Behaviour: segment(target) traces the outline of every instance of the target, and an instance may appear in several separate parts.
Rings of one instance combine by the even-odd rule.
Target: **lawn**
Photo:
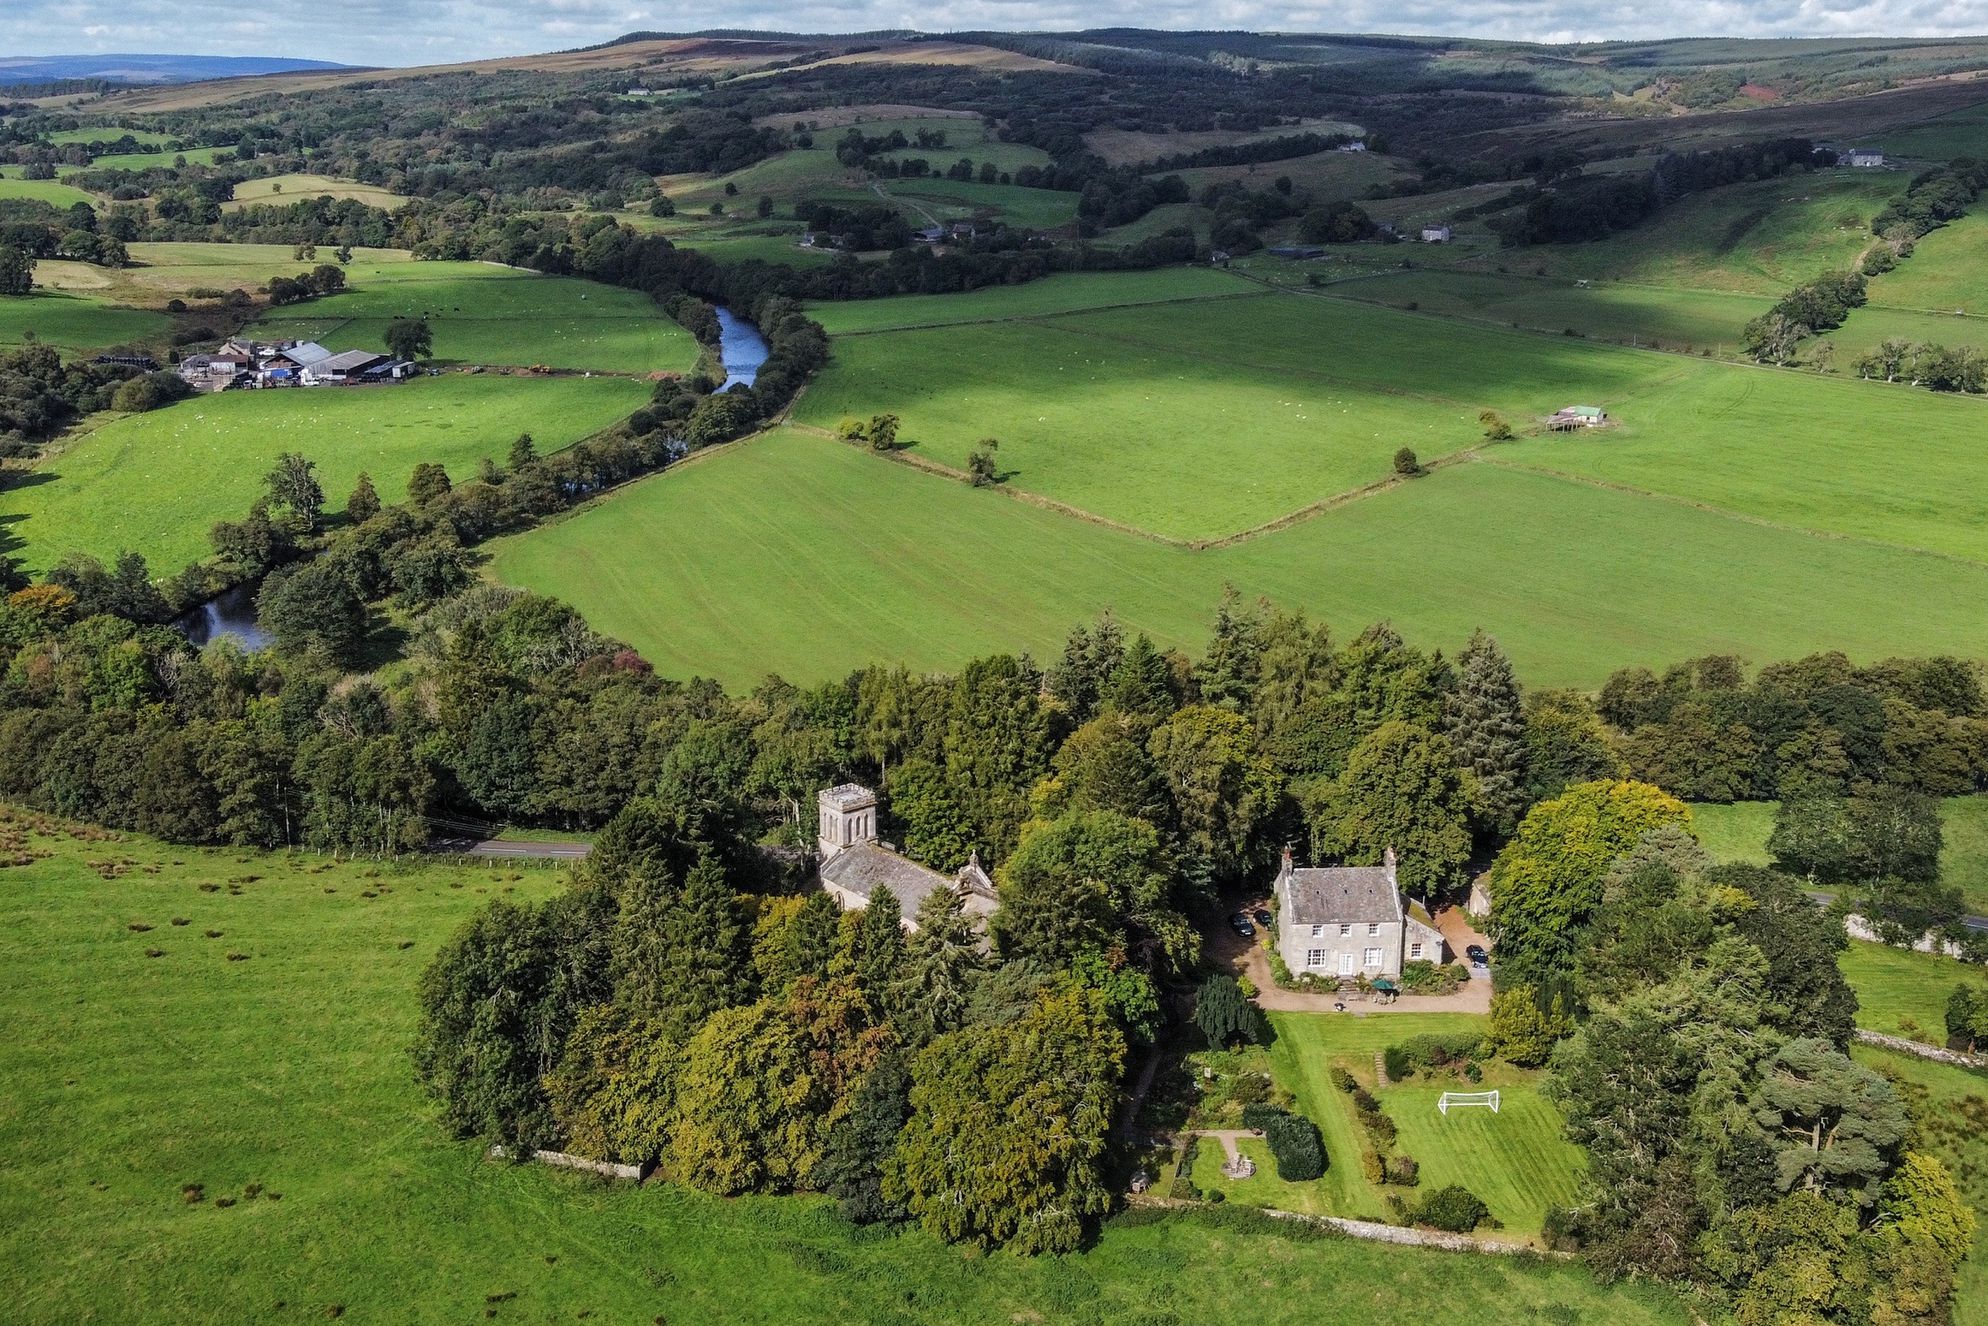
[[[1988,795],[1948,798],[1943,804],[1943,847],[1940,862],[1942,881],[1960,887],[1968,912],[1988,915]],[[1692,807],[1694,830],[1715,859],[1767,864],[1766,846],[1778,804],[1774,802],[1744,802],[1727,805],[1697,804]]]
[[[1381,1317],[1438,1301],[1463,1321],[1520,1325],[1546,1319],[1683,1325],[1690,1318],[1676,1298],[1646,1287],[1599,1288],[1578,1266],[1437,1253],[1339,1239],[1307,1240],[1232,1212],[1138,1216],[1110,1224],[1093,1250],[1063,1259],[973,1255],[913,1234],[853,1230],[820,1198],[709,1199],[658,1184],[639,1188],[481,1161],[476,1145],[447,1140],[413,1085],[405,1050],[414,1032],[416,978],[446,936],[492,897],[541,898],[557,884],[551,871],[374,865],[38,836],[26,843],[47,858],[0,872],[0,1018],[10,1030],[0,1048],[0,1220],[10,1322],[27,1326],[244,1320],[446,1324],[472,1320],[791,1322],[798,1302],[810,1316],[862,1324],[1255,1320],[1273,1326],[1313,1321],[1324,1298]]]
[[[1572,331],[1600,340],[1690,351],[1709,348],[1725,353],[1736,352],[1744,323],[1767,311],[1773,301],[1761,296],[1611,283],[1582,286],[1569,281],[1493,273],[1420,270],[1336,283],[1330,289],[1332,295],[1558,333]]]
[[[649,397],[645,384],[618,378],[518,378],[453,374],[394,387],[241,392],[197,397],[148,414],[121,417],[70,443],[8,493],[9,532],[25,542],[20,554],[35,570],[44,570],[67,551],[80,550],[108,560],[124,549],[142,552],[162,576],[210,553],[207,532],[213,521],[241,519],[262,490],[263,478],[281,452],[299,451],[315,460],[332,508],[340,508],[359,471],[368,471],[385,500],[398,501],[416,462],[440,461],[458,478],[468,477],[483,456],[501,460],[519,432],[532,432],[542,452],[566,445],[628,415]]]
[[[1988,973],[1980,966],[1944,956],[1853,940],[1839,959],[1840,969],[1858,996],[1858,1026],[1942,1046],[1946,1044],[1945,1007],[1956,984],[1967,983],[1988,991]]]
[[[420,262],[352,278],[347,292],[271,310],[255,325],[264,336],[319,340],[331,348],[385,349],[385,328],[394,316],[426,317],[434,333],[434,356],[441,361],[643,373],[689,370],[700,351],[694,339],[643,293],[575,278],[541,275],[491,264],[468,262]]]
[[[224,209],[232,209],[258,203],[285,204],[327,196],[341,200],[352,200],[390,211],[404,205],[408,199],[383,187],[354,180],[315,174],[285,174],[247,180],[236,185],[233,200],[222,205]]]
[[[1963,310],[1976,315],[1988,315],[1988,212],[1979,209],[1919,239],[1911,256],[1902,260],[1896,268],[1870,280],[1868,291],[1872,305],[1940,312]],[[1862,310],[1852,314],[1853,322],[1862,315]]]
[[[782,430],[643,481],[545,528],[493,545],[496,578],[570,599],[600,629],[630,642],[671,676],[699,674],[746,686],[775,670],[795,681],[821,681],[878,660],[940,669],[986,653],[1024,649],[1052,658],[1070,627],[1109,606],[1129,629],[1149,631],[1162,646],[1200,647],[1225,584],[1324,616],[1344,635],[1383,617],[1417,642],[1453,650],[1479,624],[1496,633],[1528,684],[1598,686],[1613,669],[1731,651],[1761,661],[1837,647],[1865,661],[1910,652],[1988,656],[1982,624],[1951,606],[1988,595],[1988,569],[1842,540],[1821,540],[1693,508],[1486,464],[1463,465],[1240,544],[1191,553],[935,477],[829,441]]]
[[[1561,1137],[1562,1117],[1537,1091],[1539,1075],[1492,1062],[1481,1084],[1423,1074],[1377,1091],[1383,1109],[1398,1127],[1397,1152],[1413,1156],[1421,1167],[1421,1192],[1454,1183],[1465,1186],[1484,1200],[1510,1236],[1535,1236],[1548,1206],[1573,1204],[1582,1160],[1579,1149]],[[1272,1013],[1277,1038],[1270,1051],[1280,1081],[1297,1095],[1302,1112],[1319,1124],[1331,1162],[1326,1176],[1310,1187],[1321,1211],[1373,1219],[1386,1218],[1385,1194],[1362,1175],[1359,1157],[1369,1146],[1348,1095],[1331,1084],[1329,1069],[1337,1063],[1373,1090],[1375,1053],[1415,1035],[1483,1027],[1485,1018],[1468,1014],[1418,1013],[1351,1015]],[[1500,1090],[1500,1112],[1478,1108],[1438,1112],[1437,1102],[1444,1090]],[[1246,1193],[1253,1180],[1233,1183],[1230,1197],[1275,1206]],[[1401,1195],[1412,1202],[1418,1193],[1404,1189]]]
[[[944,295],[912,295],[811,305],[809,315],[833,335],[1033,318],[1085,310],[1229,296],[1260,294],[1260,287],[1224,272],[1205,268],[1173,268],[1147,272],[1059,274],[1017,286],[994,286],[967,293]]]
[[[30,333],[41,342],[65,351],[95,350],[115,345],[163,342],[172,324],[165,315],[150,311],[116,307],[92,299],[50,290],[38,289],[29,295],[0,297],[0,347],[13,347],[25,343]]]

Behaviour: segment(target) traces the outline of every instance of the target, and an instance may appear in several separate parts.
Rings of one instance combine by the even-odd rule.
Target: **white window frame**
[[[1380,927],[1379,923],[1370,922],[1367,926],[1367,933],[1368,937],[1377,937],[1380,932]]]
[[[1369,968],[1379,968],[1382,964],[1382,950],[1378,947],[1369,947],[1364,950],[1364,965]]]
[[[1410,949],[1410,958],[1416,960],[1420,960],[1423,956],[1423,952],[1424,946],[1422,942],[1418,941],[1411,944]]]
[[[1311,937],[1318,938],[1323,936],[1324,928],[1323,924],[1314,924],[1310,927],[1311,933]]]
[[[1342,937],[1351,935],[1351,927],[1350,923],[1339,923],[1339,933]]]
[[[1322,967],[1326,965],[1328,951],[1321,949],[1307,949],[1306,954],[1305,967],[1309,969]]]

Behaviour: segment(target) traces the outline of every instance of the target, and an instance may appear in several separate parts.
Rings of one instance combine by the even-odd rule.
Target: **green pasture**
[[[1645,489],[1794,527],[1988,561],[1988,456],[1979,443],[1988,415],[1981,400],[1847,378],[1616,351],[1595,353],[1673,366],[1669,374],[1655,373],[1630,394],[1597,400],[1621,421],[1618,428],[1539,435],[1498,451],[1498,459]]]
[[[1890,172],[1836,170],[1801,173],[1711,190],[1681,200],[1652,221],[1595,242],[1525,250],[1517,265],[1558,277],[1628,281],[1677,287],[1727,290],[1779,297],[1790,287],[1829,270],[1849,268],[1873,241],[1868,222],[1906,182]],[[1509,261],[1509,250],[1494,261]]]
[[[868,137],[887,136],[893,129],[903,132],[914,146],[883,153],[885,159],[904,160],[923,158],[941,173],[962,157],[972,160],[976,166],[991,161],[999,171],[1012,172],[1028,166],[1046,166],[1052,161],[1048,153],[1032,145],[1001,142],[978,117],[901,117],[858,122],[856,126]],[[844,125],[814,131],[815,148],[832,151],[835,143],[848,130]],[[920,148],[914,144],[919,130],[937,130],[947,135],[944,147]]]
[[[1981,1326],[1988,1321],[1988,1074],[1875,1047],[1856,1044],[1851,1053],[1860,1062],[1889,1077],[1910,1106],[1921,1144],[1941,1158],[1956,1175],[1962,1195],[1978,1215],[1972,1253],[1959,1269],[1953,1307],[1956,1326]]]
[[[126,344],[151,344],[162,340],[170,329],[170,320],[160,313],[116,307],[91,299],[39,288],[28,295],[0,297],[0,347],[13,347],[25,343],[30,335],[41,342],[65,351],[85,351]]]
[[[1710,349],[1723,353],[1736,353],[1744,324],[1769,310],[1773,301],[1765,297],[1712,291],[1614,283],[1582,285],[1563,280],[1490,273],[1421,269],[1337,282],[1328,289],[1335,296],[1556,333],[1572,332],[1603,341],[1687,351]]]
[[[1295,158],[1228,166],[1197,167],[1171,172],[1153,172],[1155,177],[1177,173],[1196,195],[1208,185],[1237,181],[1254,190],[1270,189],[1279,177],[1288,177],[1298,192],[1311,194],[1316,201],[1339,199],[1363,200],[1370,189],[1384,186],[1410,172],[1395,159],[1377,152],[1348,153],[1328,151]]]
[[[1322,299],[1266,297],[1111,310],[1056,318],[845,339],[796,410],[801,422],[832,428],[840,418],[889,410],[902,418],[901,438],[924,455],[960,469],[979,439],[994,435],[1011,485],[1165,537],[1194,540],[1224,537],[1389,477],[1396,449],[1409,445],[1425,463],[1481,441],[1480,411],[1495,407],[1517,424],[1577,400],[1607,404],[1689,364],[1664,357],[1602,354],[1584,345]]]
[[[1260,293],[1257,286],[1225,272],[1204,268],[1169,268],[1156,271],[1058,274],[1017,286],[994,286],[962,294],[897,296],[890,298],[823,303],[810,306],[809,315],[833,335],[837,335],[1028,318],[1095,309]]]
[[[1069,225],[1076,220],[1078,195],[1071,192],[1007,185],[925,178],[883,181],[885,191],[916,226],[929,213],[942,222],[993,217],[1023,229],[1047,230]]]
[[[1096,241],[1102,246],[1117,247],[1128,246],[1173,230],[1185,228],[1193,232],[1200,241],[1208,238],[1214,213],[1191,202],[1160,205],[1133,222],[1104,231]]]
[[[750,214],[760,196],[772,196],[778,204],[790,205],[797,200],[844,196],[853,202],[866,195],[874,202],[876,197],[868,192],[861,170],[842,165],[820,134],[815,149],[791,149],[731,173],[719,175],[696,174],[665,176],[658,180],[659,187],[682,211],[702,213],[712,201],[723,204],[727,210]],[[736,194],[726,194],[726,185],[736,185]]]
[[[78,203],[95,206],[97,200],[94,195],[68,184],[53,180],[28,180],[19,178],[5,177],[0,179],[0,201],[13,200],[25,200],[45,203],[58,208],[66,209]]]
[[[331,347],[385,350],[384,330],[393,317],[426,317],[434,333],[434,356],[442,361],[645,373],[688,370],[699,353],[694,339],[643,293],[574,278],[542,275],[511,268],[472,262],[420,262],[352,282],[344,293],[269,310],[256,325],[260,335],[317,340]]]
[[[1960,109],[1920,124],[1891,129],[1876,136],[1872,144],[1891,154],[1923,161],[1947,161],[1959,157],[1980,158],[1988,154],[1988,102]]]
[[[1452,650],[1479,625],[1497,634],[1528,684],[1595,686],[1624,662],[1664,663],[1721,651],[1768,660],[1836,647],[1864,660],[1911,652],[1988,656],[1981,624],[1951,606],[1988,595],[1988,569],[1852,541],[1821,540],[1704,510],[1493,465],[1464,464],[1234,545],[1194,553],[923,473],[839,443],[783,429],[640,482],[547,527],[492,544],[494,578],[569,599],[602,631],[628,641],[670,676],[706,675],[747,687],[771,671],[810,683],[877,661],[940,669],[986,653],[1026,650],[1051,658],[1072,626],[1110,607],[1129,631],[1148,631],[1161,646],[1200,647],[1225,585],[1324,617],[1344,634],[1383,618],[1420,643]]]
[[[0,1149],[9,1158],[0,1187],[0,1270],[9,1282],[8,1321],[25,1326],[239,1320],[452,1323],[474,1320],[792,1322],[795,1303],[836,1320],[995,1326],[1016,1321],[1149,1321],[1157,1303],[1181,1319],[1308,1323],[1325,1297],[1372,1315],[1434,1300],[1468,1321],[1525,1326],[1545,1318],[1681,1326],[1691,1318],[1676,1298],[1646,1286],[1600,1287],[1575,1264],[1445,1254],[1341,1239],[1310,1240],[1236,1212],[1146,1214],[1112,1223],[1082,1255],[1028,1259],[946,1248],[923,1234],[855,1230],[822,1198],[711,1199],[660,1184],[635,1187],[483,1160],[477,1144],[447,1139],[410,1077],[417,976],[449,934],[492,898],[539,899],[558,886],[551,871],[379,864],[30,834],[21,845],[44,857],[0,872],[0,1019]]]
[[[1839,959],[1840,970],[1857,994],[1859,1006],[1857,1018],[1858,1026],[1941,1046],[1946,1044],[1945,1005],[1955,986],[1966,982],[1988,992],[1988,972],[1979,964],[1966,963],[1953,958],[1853,939]]]
[[[1981,312],[1963,315],[1953,313],[1923,312],[1868,306],[1854,310],[1843,326],[1804,350],[1811,360],[1819,347],[1827,344],[1833,357],[1829,367],[1836,375],[1854,376],[1856,359],[1879,348],[1884,341],[1942,345],[1949,348],[1969,346],[1979,350],[1988,349],[1988,305],[1976,305]]]
[[[172,140],[173,136],[162,131],[116,126],[89,126],[80,128],[50,131],[40,136],[53,144],[86,143],[94,141],[109,142],[128,136],[143,146],[160,148]]]
[[[109,169],[140,171],[155,167],[171,167],[182,162],[191,165],[212,165],[216,152],[231,151],[231,147],[197,147],[178,152],[163,150],[133,153],[109,154],[93,158],[87,170]]]
[[[1937,313],[1965,312],[1977,316],[1988,315],[1988,210],[1978,209],[1923,237],[1914,247],[1914,252],[1891,271],[1870,279],[1868,293],[1872,305]],[[1852,324],[1874,309],[1868,308],[1852,312]]]
[[[141,306],[159,306],[176,297],[195,305],[212,296],[202,292],[223,292],[238,288],[254,293],[275,276],[300,276],[319,263],[333,261],[330,248],[320,250],[320,257],[310,262],[298,261],[289,245],[188,242],[139,242],[128,245],[132,266],[113,270],[80,263],[43,261],[35,270],[38,284]],[[355,286],[422,275],[406,251],[359,248],[345,270],[348,282]]]
[[[619,378],[520,378],[453,374],[391,387],[247,391],[201,396],[146,414],[118,418],[70,442],[4,495],[2,517],[28,565],[42,571],[72,549],[108,559],[127,549],[142,552],[161,575],[209,554],[208,531],[213,521],[243,519],[279,454],[293,450],[313,458],[332,508],[340,508],[359,471],[368,471],[385,500],[399,500],[415,463],[441,461],[457,479],[469,477],[484,456],[501,461],[517,434],[532,432],[542,453],[569,444],[627,416],[649,397],[646,384]]]
[[[1942,802],[1943,847],[1940,860],[1942,882],[1960,887],[1968,911],[1988,915],[1988,795],[1948,798]],[[1765,801],[1722,804],[1699,803],[1692,807],[1694,833],[1717,860],[1768,864],[1767,845],[1778,803]],[[1766,656],[1759,656],[1753,661],[1768,661]]]
[[[245,180],[235,187],[233,200],[223,204],[223,208],[237,208],[253,204],[285,204],[327,196],[341,200],[351,200],[392,211],[409,200],[383,187],[353,180],[314,174],[297,173]]]

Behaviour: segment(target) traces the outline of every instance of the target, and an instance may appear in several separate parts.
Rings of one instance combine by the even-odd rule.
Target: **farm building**
[[[415,368],[412,364],[373,352],[354,350],[330,355],[307,366],[301,372],[301,379],[304,386],[336,385],[396,381],[411,375]]]
[[[1368,150],[1366,142],[1362,139],[1355,139],[1338,146],[1337,151],[1343,153],[1362,153]]]
[[[1399,977],[1406,961],[1442,962],[1445,942],[1424,907],[1406,902],[1397,883],[1397,857],[1390,847],[1379,867],[1295,868],[1290,850],[1285,850],[1273,888],[1278,906],[1277,950],[1293,973],[1307,972],[1329,979]]]
[[[1268,252],[1277,257],[1296,260],[1301,259],[1315,259],[1323,256],[1325,252],[1324,247],[1313,245],[1286,245],[1269,248]]]
[[[1886,164],[1885,154],[1881,150],[1871,149],[1853,148],[1842,157],[1843,164],[1855,168],[1880,168]]]
[[[822,790],[818,795],[818,877],[822,887],[845,910],[865,909],[878,889],[889,890],[901,909],[904,929],[916,930],[915,914],[925,898],[937,889],[951,889],[959,895],[966,915],[977,920],[991,915],[999,907],[994,884],[980,864],[976,853],[952,878],[902,856],[877,838],[877,798],[873,791],[855,784],[844,784]]]
[[[1453,238],[1453,229],[1447,225],[1432,225],[1423,227],[1420,233],[1422,242],[1429,243],[1449,243]]]
[[[1609,421],[1606,412],[1598,407],[1583,405],[1570,405],[1559,410],[1549,419],[1549,426],[1555,431],[1567,431],[1579,428],[1592,428],[1604,426]]]

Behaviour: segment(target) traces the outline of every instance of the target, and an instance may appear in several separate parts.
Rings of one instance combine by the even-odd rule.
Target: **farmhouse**
[[[196,391],[215,392],[223,390],[248,379],[253,363],[247,356],[224,352],[210,354],[197,354],[182,358],[177,369],[180,378]]]
[[[1887,163],[1883,151],[1875,149],[1853,148],[1843,156],[1842,160],[1845,165],[1855,168],[1881,168]]]
[[[1369,149],[1364,139],[1354,139],[1338,146],[1336,150],[1342,153],[1364,153]]]
[[[1594,428],[1603,426],[1609,421],[1606,412],[1598,407],[1586,405],[1569,405],[1556,412],[1549,420],[1549,427],[1555,431],[1569,431],[1580,428]]]
[[[1432,225],[1422,227],[1420,234],[1421,240],[1426,243],[1449,243],[1453,238],[1453,229],[1447,225]]]
[[[822,888],[846,910],[864,909],[877,889],[888,889],[903,911],[902,923],[907,932],[916,930],[915,915],[924,898],[937,889],[951,889],[959,895],[967,916],[982,921],[999,908],[995,886],[975,855],[952,878],[902,856],[877,838],[877,800],[874,792],[856,784],[841,784],[818,793],[818,877]]]
[[[1328,979],[1399,977],[1406,961],[1443,961],[1443,938],[1422,905],[1405,902],[1396,879],[1396,855],[1390,847],[1379,867],[1294,868],[1291,851],[1285,850],[1274,888],[1278,911],[1277,950],[1293,974],[1310,973]]]

